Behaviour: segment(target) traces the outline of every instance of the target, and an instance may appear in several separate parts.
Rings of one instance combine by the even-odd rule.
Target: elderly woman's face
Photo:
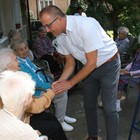
[[[119,39],[125,39],[126,37],[126,36],[125,32],[119,32],[118,36],[119,34]]]
[[[38,33],[41,39],[42,38],[46,38],[47,32],[45,31],[39,31]]]
[[[19,61],[18,62],[17,58],[15,54],[11,54],[10,58],[11,56],[11,62],[8,66],[7,69],[9,70],[16,71],[20,70]]]
[[[21,43],[20,46],[19,45],[16,49],[16,55],[21,58],[25,59],[28,55],[29,51],[28,45],[25,43]]]

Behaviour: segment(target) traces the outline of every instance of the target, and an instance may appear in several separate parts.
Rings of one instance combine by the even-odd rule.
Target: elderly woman
[[[41,72],[37,73],[36,72],[37,68],[38,69],[30,60],[27,56],[28,50],[28,45],[26,41],[22,39],[18,39],[20,40],[15,41],[11,46],[15,53],[18,57],[18,59],[20,63],[20,67],[22,71],[26,72],[31,75],[33,79],[36,83],[36,87],[46,88],[44,89],[49,90],[47,89],[51,88],[51,83],[48,77],[47,81],[45,77]],[[62,127],[64,131],[72,131],[73,129],[73,127],[66,123],[72,123],[76,122],[76,120],[75,118],[71,118],[67,116],[65,116],[66,112],[67,102],[67,92],[63,92],[65,93],[59,95],[55,95],[54,99],[51,101],[54,103],[55,115],[60,123],[61,123]],[[36,91],[34,95],[39,97],[41,95],[41,91]]]
[[[122,95],[122,91],[126,91],[126,89],[129,81],[131,84],[132,85],[138,85],[136,84],[140,83],[140,78],[136,76],[140,75],[140,48],[139,48],[136,53],[134,58],[132,62],[127,65],[124,69],[121,69],[121,73],[119,81],[118,89],[118,93],[117,106],[117,110],[118,112],[122,110],[121,108],[120,101]],[[138,42],[140,45],[140,34],[138,37]],[[130,78],[131,77],[133,78]]]
[[[12,43],[13,42],[21,38],[22,38],[22,37],[21,33],[17,30],[13,29],[11,29],[8,34],[9,43],[9,47],[8,45],[9,49]],[[31,50],[28,50],[28,56],[32,62],[34,59],[34,58],[33,54]]]
[[[35,53],[37,58],[41,60],[45,60],[48,61],[50,68],[52,74],[53,72],[54,76],[58,76],[62,73],[62,69],[61,66],[64,62],[64,57],[56,51],[56,47],[55,49],[51,41],[51,40],[47,35],[46,28],[42,26],[41,26],[38,31],[38,35],[36,39],[34,41],[33,45],[33,49]]]
[[[116,40],[114,41],[117,43],[117,47],[121,57],[121,61],[122,61],[126,58],[124,58],[127,53],[128,53],[129,49],[129,45],[130,41],[127,37],[128,33],[129,33],[129,29],[126,27],[122,26],[118,28],[118,36]]]
[[[46,135],[50,138],[48,139],[57,140],[63,139],[61,140],[67,140],[66,136],[60,124],[54,115],[51,114],[46,112],[45,109],[48,108],[51,102],[51,101],[55,94],[52,90],[48,90],[47,92],[37,99],[33,97],[33,100],[30,107],[26,110],[26,117],[25,121],[29,123],[34,129],[39,130],[39,131],[42,135]],[[20,70],[19,63],[16,56],[11,49],[5,48],[7,49],[4,49],[0,50],[0,72],[7,70],[10,70],[15,71]],[[2,104],[1,105],[2,107]]]
[[[21,72],[6,71],[0,74],[0,96],[2,100],[3,104],[3,108],[0,111],[0,135],[1,139],[6,140],[20,140],[39,140],[39,137],[36,131],[32,129],[30,125],[26,124],[25,123],[21,121],[23,115],[25,111],[30,105],[32,101],[32,96],[34,93],[35,84],[34,82],[28,74]]]

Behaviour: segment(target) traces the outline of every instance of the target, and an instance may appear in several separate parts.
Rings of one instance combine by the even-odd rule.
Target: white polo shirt
[[[59,53],[66,55],[70,54],[75,58],[85,65],[87,61],[85,56],[85,52],[86,53],[93,51],[98,50],[97,63],[97,67],[101,66],[104,63],[108,60],[118,51],[117,48],[116,43],[108,36],[104,30],[100,25],[95,19],[90,17],[76,16],[67,16],[67,23],[66,30],[66,34],[62,33],[57,37],[58,48],[57,48]]]

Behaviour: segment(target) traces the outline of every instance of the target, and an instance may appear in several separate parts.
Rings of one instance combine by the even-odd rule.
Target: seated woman
[[[13,42],[16,40],[20,39],[21,37],[22,39],[22,36],[20,32],[17,30],[13,29],[11,30],[10,30],[8,34],[8,38],[10,43],[8,47],[10,48],[10,46],[12,43]],[[32,62],[34,59],[34,58],[33,54],[31,50],[28,51],[28,56]]]
[[[63,62],[64,64],[64,57],[60,54],[57,52],[52,43],[50,39],[47,35],[47,33],[45,27],[41,26],[38,31],[38,35],[36,39],[34,40],[33,45],[33,49],[35,53],[37,58],[39,59],[48,61],[50,68],[52,74],[53,72],[54,76],[60,75],[62,73],[62,69],[61,67]]]
[[[122,26],[118,28],[118,36],[115,41],[117,44],[116,43],[119,52],[120,54],[122,64],[125,60],[126,55],[131,52],[129,52],[130,50],[130,41],[127,36],[128,36],[129,30],[127,27]]]
[[[30,106],[26,111],[25,117],[25,121],[31,125],[35,130],[40,130],[38,131],[42,134],[40,135],[46,135],[50,138],[48,139],[57,140],[63,139],[61,140],[67,140],[67,138],[63,130],[61,125],[53,114],[46,112],[45,109],[48,108],[55,94],[52,90],[48,90],[48,91],[38,98],[33,98]],[[7,70],[17,71],[20,70],[19,63],[14,53],[11,49],[5,48],[7,49],[1,49],[0,52],[0,72]],[[2,108],[3,107],[2,103],[0,103],[0,107]]]
[[[135,85],[139,83],[140,83],[140,78],[135,77],[134,76],[140,75],[140,49],[138,49],[132,62],[129,64],[123,69],[121,69],[120,75],[121,73],[118,87],[118,93],[117,106],[117,110],[118,112],[122,110],[120,104],[120,100],[122,95],[122,91],[125,91],[126,87],[127,89],[128,82],[130,82],[130,84],[135,84]],[[133,76],[134,78],[129,79],[131,78],[129,77],[131,76]],[[140,37],[140,35],[139,37],[138,40]],[[128,80],[130,79],[130,80],[130,81]]]
[[[32,95],[34,94],[35,84],[34,82],[28,74],[21,72],[6,71],[0,74],[0,96],[2,100],[3,104],[3,108],[0,111],[0,138],[3,140],[20,140],[39,140],[39,136],[36,131],[31,128],[31,126],[21,121],[22,117],[25,112],[25,111],[30,105],[32,101]],[[12,103],[11,101],[12,99]]]
[[[30,60],[27,56],[28,52],[28,44],[25,40],[21,39],[15,41],[11,46],[15,53],[18,57],[18,61],[20,62],[20,66],[21,70],[31,75],[33,79],[36,83],[36,87],[45,88],[47,91],[50,87],[51,89],[51,83],[50,79],[46,80],[44,75],[41,72],[37,73],[36,72],[37,68],[38,69]],[[72,123],[76,122],[76,120],[75,118],[71,118],[65,115],[66,114],[67,100],[67,91],[62,94],[58,95],[55,95],[55,96],[52,101],[54,103],[55,115],[60,123],[61,123],[62,127],[64,131],[72,131],[73,129],[73,127],[66,123]],[[34,96],[39,97],[41,95],[41,91],[37,90],[34,95]]]

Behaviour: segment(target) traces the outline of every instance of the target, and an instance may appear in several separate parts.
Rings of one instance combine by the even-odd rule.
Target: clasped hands
[[[130,72],[129,71],[125,69],[121,69],[120,72],[121,75],[126,75],[126,74],[130,75]]]
[[[59,80],[54,82],[53,82],[52,86],[52,90],[57,94],[60,94],[64,92],[65,91],[66,91],[72,87],[72,85],[70,81],[66,80]]]

